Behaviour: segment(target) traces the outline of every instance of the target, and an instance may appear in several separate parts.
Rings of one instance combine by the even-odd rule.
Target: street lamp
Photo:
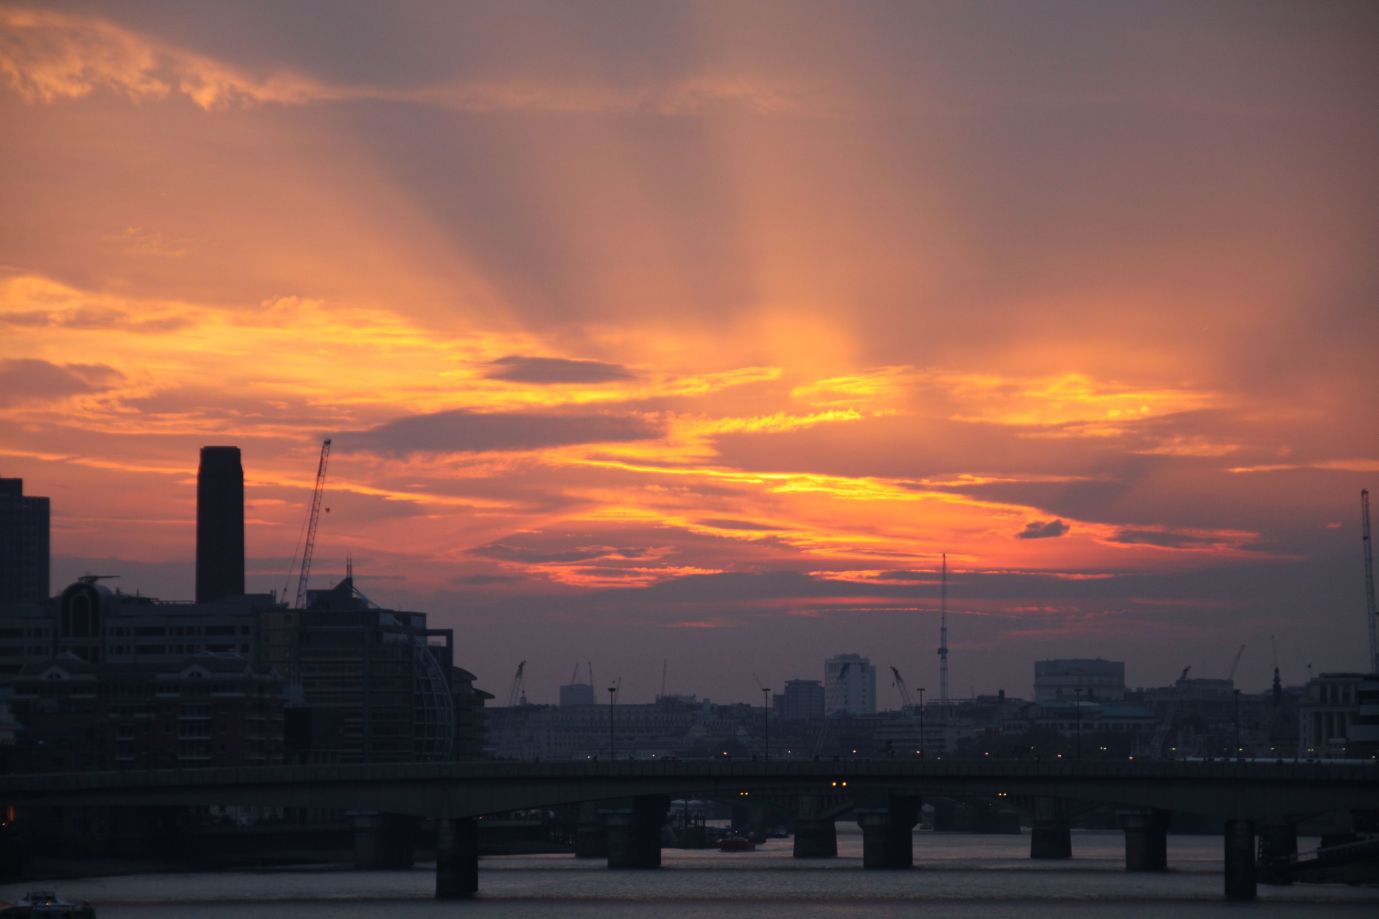
[[[769,762],[769,690],[767,687],[762,687],[763,699],[763,760]]]
[[[1081,687],[1075,687],[1075,761],[1080,762],[1081,754],[1080,731],[1080,701]]]
[[[614,716],[615,696],[617,689],[616,684],[608,686],[608,691],[610,700],[609,707],[609,739],[610,761],[615,760],[614,723]]]
[[[1233,690],[1234,704],[1234,749],[1233,756],[1238,760],[1241,754],[1240,735],[1240,696],[1241,692],[1238,688]]]
[[[919,714],[920,736],[920,756],[921,760],[925,760],[925,743],[924,720],[924,699],[925,687],[918,687],[919,699]]]

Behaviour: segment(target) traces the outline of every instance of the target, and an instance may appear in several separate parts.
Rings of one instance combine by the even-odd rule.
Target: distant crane
[[[1376,622],[1379,617],[1379,608],[1376,604],[1368,489],[1361,489],[1361,496],[1363,557],[1364,555],[1365,581],[1366,616],[1368,623],[1369,651],[1369,665],[1373,672],[1379,672],[1379,626]]]
[[[523,685],[526,660],[522,660],[517,667],[511,687],[509,697],[508,706],[526,705],[526,700]]]
[[[941,591],[941,603],[940,610],[941,616],[940,645],[937,651],[940,663],[940,684],[939,688],[940,700],[940,712],[946,717],[949,699],[948,640],[946,609],[947,583],[946,553],[942,554]]]
[[[902,701],[904,711],[908,712],[912,710],[914,706],[910,693],[903,677],[900,672],[895,666],[891,665],[890,669],[893,675],[893,685],[898,691]]]
[[[1227,681],[1233,681],[1233,679],[1246,646],[1243,642],[1239,647],[1235,655],[1227,676]]]
[[[1270,634],[1273,658],[1273,677],[1271,687],[1271,696],[1274,707],[1276,708],[1282,703],[1282,688],[1277,649],[1276,637],[1272,634]]]
[[[1160,726],[1150,742],[1149,748],[1150,754],[1159,759],[1163,758],[1164,747],[1173,728],[1173,723],[1182,693],[1184,684],[1191,670],[1191,665],[1184,667],[1175,685],[1174,693],[1166,709]]]
[[[312,497],[307,516],[303,524],[303,534],[298,541],[302,549],[300,560],[299,574],[293,609],[305,609],[306,603],[310,570],[314,552],[314,546],[321,508],[327,468],[332,442],[328,437],[323,442],[318,463],[318,468]],[[283,592],[284,599],[287,595],[293,569],[298,567],[295,550]]]

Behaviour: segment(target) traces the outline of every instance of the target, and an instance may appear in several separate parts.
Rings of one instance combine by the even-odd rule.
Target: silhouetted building
[[[573,683],[559,686],[559,706],[564,707],[575,705],[595,705],[595,694],[593,685],[586,683]]]
[[[65,589],[55,605],[56,633],[53,648],[40,654],[71,654],[92,664],[143,664],[166,666],[178,664],[188,656],[202,653],[233,654],[262,663],[258,636],[260,611],[273,605],[270,595],[242,595],[209,603],[166,602],[109,589],[94,578],[86,577]]]
[[[1125,697],[1125,662],[1099,659],[1060,659],[1036,661],[1034,667],[1035,702],[1051,702],[1065,699],[1074,701],[1078,698],[1085,700],[1116,701]]]
[[[245,574],[244,505],[244,481],[239,447],[231,446],[207,446],[201,448],[197,488],[196,602],[204,603],[244,594]]]
[[[277,677],[238,654],[204,654],[187,656],[176,664],[93,664],[68,653],[28,667],[9,681],[12,711],[19,727],[17,744],[9,753],[9,768],[17,772],[68,772],[90,770],[174,768],[208,766],[272,765],[283,763],[282,682]]]
[[[305,704],[316,724],[311,729],[312,758],[319,762],[361,763],[452,759],[455,751],[456,724],[452,629],[428,629],[426,613],[381,609],[357,591],[350,576],[329,589],[309,591],[307,609],[301,611],[296,665]],[[459,721],[473,720],[473,699],[464,700],[472,707]]]
[[[827,715],[843,713],[858,715],[874,714],[876,710],[876,673],[868,658],[855,654],[839,654],[825,661],[825,679],[824,683],[826,710]]]
[[[1323,673],[1307,683],[1300,711],[1300,743],[1302,754],[1311,757],[1369,757],[1379,752],[1379,673]]]
[[[23,479],[0,478],[0,603],[42,603],[48,598],[50,574],[50,503],[48,498],[23,495]]]
[[[823,718],[825,713],[825,694],[822,684],[816,680],[797,680],[786,680],[783,693],[777,694],[774,699],[774,705],[777,716],[785,721],[799,721]]]

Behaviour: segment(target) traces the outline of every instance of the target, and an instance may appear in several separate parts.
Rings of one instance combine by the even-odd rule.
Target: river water
[[[474,901],[440,902],[433,900],[434,870],[428,863],[402,871],[354,871],[328,867],[246,872],[215,872],[97,877],[0,887],[0,900],[12,899],[28,887],[52,886],[64,896],[91,900],[101,919],[243,919],[254,917],[297,919],[469,916],[498,917],[622,917],[654,914],[692,919],[912,916],[952,919],[1030,919],[1170,916],[1174,919],[1236,915],[1247,909],[1251,917],[1379,916],[1379,889],[1328,885],[1261,886],[1259,903],[1234,904],[1223,901],[1220,837],[1170,836],[1167,874],[1130,874],[1123,871],[1123,835],[1112,831],[1073,832],[1073,859],[1064,862],[1030,861],[1028,837],[917,832],[913,871],[863,871],[860,835],[854,825],[839,822],[839,857],[831,860],[793,860],[790,840],[771,840],[751,854],[664,849],[662,869],[609,871],[600,860],[579,860],[567,855],[489,857],[480,861],[480,894]],[[1300,840],[1304,850],[1316,842]]]

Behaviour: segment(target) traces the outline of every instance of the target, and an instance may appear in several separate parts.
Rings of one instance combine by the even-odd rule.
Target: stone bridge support
[[[798,858],[831,858],[837,856],[837,839],[835,817],[836,802],[831,796],[803,795],[799,798],[793,842],[793,857]]]
[[[1125,834],[1125,865],[1127,871],[1167,871],[1167,830],[1170,812],[1154,809],[1123,811],[1118,812],[1118,820]]]
[[[606,812],[608,868],[655,868],[661,865],[661,828],[665,821],[669,805],[669,798],[665,796],[641,796],[630,799],[630,806],[610,810]]]
[[[1070,821],[1066,808],[1058,798],[1039,797],[1033,799],[1030,859],[1065,859],[1071,857]]]
[[[604,815],[599,810],[596,802],[584,802],[579,808],[574,841],[574,853],[577,858],[606,858],[608,854],[608,831]]]
[[[1254,900],[1257,896],[1257,870],[1255,858],[1255,829],[1253,821],[1237,819],[1226,821],[1224,829],[1224,855],[1225,897],[1230,900]]]
[[[436,859],[436,899],[459,899],[472,897],[478,891],[478,846],[476,821],[472,818],[451,819],[443,817],[437,821]]]
[[[1264,863],[1260,865],[1259,880],[1264,883],[1281,886],[1287,886],[1293,884],[1293,874],[1285,867],[1268,864],[1267,860],[1278,859],[1288,859],[1296,856],[1298,852],[1298,836],[1296,824],[1283,822],[1262,824],[1259,828],[1259,854]]]
[[[414,862],[413,834],[415,827],[415,818],[401,815],[373,812],[355,812],[351,814],[354,832],[354,865],[358,870],[410,868]]]
[[[863,865],[865,869],[884,868],[911,868],[913,864],[913,829],[918,821],[921,799],[915,796],[889,795],[884,806],[857,807],[857,820],[863,834]]]

